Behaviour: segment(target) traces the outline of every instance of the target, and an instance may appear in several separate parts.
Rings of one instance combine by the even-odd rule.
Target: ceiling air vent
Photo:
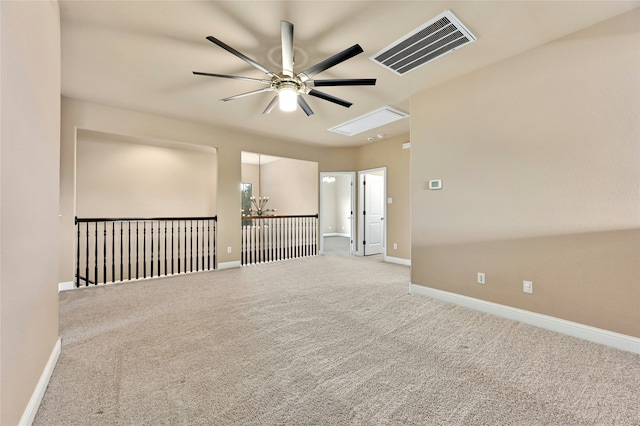
[[[370,59],[397,74],[402,75],[454,50],[475,41],[475,36],[455,17],[451,11],[447,10],[431,20],[385,48],[369,58]]]

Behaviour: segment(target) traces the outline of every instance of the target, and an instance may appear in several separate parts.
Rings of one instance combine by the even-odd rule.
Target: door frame
[[[377,168],[358,171],[358,207],[357,211],[358,235],[357,233],[358,242],[356,254],[360,256],[365,256],[365,245],[361,244],[364,238],[365,232],[364,208],[364,177],[368,174],[382,172],[383,182],[383,192],[382,196],[383,200],[383,208],[382,233],[383,255],[386,259],[387,253],[387,171],[386,167]]]
[[[352,255],[356,254],[355,250],[356,232],[356,197],[355,193],[356,187],[355,181],[356,177],[356,172],[321,172],[319,180],[320,194],[319,223],[319,239],[320,243],[319,248],[319,254],[324,255],[324,219],[323,215],[324,205],[324,191],[323,178],[326,176],[336,176],[340,175],[349,176],[350,180],[350,208],[352,213],[350,217],[350,254]]]

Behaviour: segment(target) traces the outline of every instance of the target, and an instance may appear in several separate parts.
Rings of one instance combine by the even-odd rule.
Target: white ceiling
[[[64,1],[60,1],[62,36],[62,94],[74,98],[185,120],[205,123],[298,142],[337,146],[354,146],[368,143],[367,138],[383,133],[388,137],[409,133],[409,118],[352,137],[331,133],[327,129],[386,105],[410,113],[410,98],[412,94],[507,58],[640,6],[640,1],[274,1]],[[280,70],[280,19],[294,23],[295,72],[299,72],[357,43],[361,45],[365,52],[318,75],[318,79],[349,78],[377,78],[376,86],[321,88],[324,92],[354,102],[350,109],[309,96],[304,96],[315,113],[308,118],[301,110],[285,113],[276,108],[268,116],[261,113],[274,95],[265,93],[224,102],[219,99],[265,87],[253,82],[191,75],[193,71],[237,75],[261,79],[269,77],[242,60],[205,39],[210,34],[275,72]],[[477,38],[475,42],[403,76],[396,75],[372,62],[369,57],[449,8]]]

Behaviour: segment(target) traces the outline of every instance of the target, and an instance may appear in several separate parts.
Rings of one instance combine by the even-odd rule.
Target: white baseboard
[[[433,298],[513,320],[597,343],[609,346],[618,349],[640,354],[640,338],[634,337],[558,318],[470,297],[414,284],[409,284],[409,293]]]
[[[235,268],[239,268],[243,265],[241,265],[241,261],[234,261],[230,262],[226,262],[218,263],[218,270],[221,270]]]
[[[385,262],[394,263],[407,266],[411,266],[411,261],[410,259],[398,258],[384,255],[384,260]]]
[[[47,387],[61,351],[61,340],[59,337],[54,346],[47,363],[27,405],[19,422],[19,426],[28,426],[32,424],[37,412]]]
[[[74,286],[74,282],[72,281],[69,281],[65,282],[60,282],[58,285],[58,290],[59,292],[73,289],[75,288]]]

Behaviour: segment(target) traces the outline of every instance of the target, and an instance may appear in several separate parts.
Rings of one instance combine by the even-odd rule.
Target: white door
[[[363,243],[364,255],[370,255],[384,253],[384,176],[377,174],[366,174],[364,177],[364,212],[363,210],[365,232],[364,233],[365,238]]]

